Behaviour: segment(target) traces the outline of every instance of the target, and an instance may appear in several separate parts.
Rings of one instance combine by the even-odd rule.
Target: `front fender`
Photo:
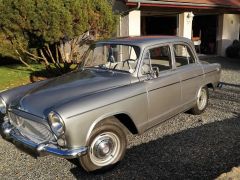
[[[109,117],[110,117],[120,114],[124,114],[128,115],[132,120],[132,116],[128,113],[130,112],[121,112],[117,111],[119,112],[114,111],[116,112],[111,112],[104,114],[95,120],[90,127],[87,134],[85,141],[87,142],[91,134],[91,133],[97,124],[102,121]],[[134,124],[135,126],[137,125],[135,124]],[[137,129],[139,130],[138,127]]]
[[[122,113],[126,114],[131,117],[137,129],[140,131],[142,127],[145,123],[148,118],[147,110],[147,96],[145,87],[143,83],[136,83],[130,85],[101,92],[79,99],[74,102],[70,102],[59,107],[55,109],[62,117],[65,123],[66,131],[66,137],[67,143],[69,148],[76,148],[82,146],[86,146],[86,143],[93,129],[97,123],[106,118],[117,114]]]

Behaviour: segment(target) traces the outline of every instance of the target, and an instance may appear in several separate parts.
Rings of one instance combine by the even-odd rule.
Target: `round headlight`
[[[63,121],[60,116],[56,113],[52,111],[48,114],[48,118],[50,126],[54,134],[58,137],[59,137],[64,134],[64,125]]]
[[[5,101],[0,97],[0,113],[5,114],[6,114],[6,112],[7,110]]]

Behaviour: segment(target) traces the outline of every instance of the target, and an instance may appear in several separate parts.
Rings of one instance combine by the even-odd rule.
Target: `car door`
[[[203,70],[201,64],[199,63],[194,55],[195,53],[189,45],[185,43],[175,43],[177,44],[173,44],[173,48],[176,72],[177,74],[178,72],[181,82],[181,100],[182,108],[185,109],[189,106],[191,106],[196,100],[198,90],[199,90],[203,80]]]
[[[181,97],[180,79],[177,74],[173,69],[172,62],[173,64],[172,57],[170,47],[167,43],[166,45],[161,45],[152,47],[145,50],[144,52],[141,69],[141,74],[145,84],[146,90],[148,97],[148,123],[150,127],[176,114],[178,108],[179,108]]]

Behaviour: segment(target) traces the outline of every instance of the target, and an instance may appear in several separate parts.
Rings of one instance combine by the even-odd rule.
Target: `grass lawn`
[[[0,66],[0,91],[23,85],[30,83],[31,83],[30,78],[30,74],[33,72],[30,70],[28,70],[26,66],[19,64],[16,64],[12,65],[8,65]],[[35,68],[33,69],[40,70],[45,68],[41,65],[37,65],[37,64],[35,65],[31,65]]]

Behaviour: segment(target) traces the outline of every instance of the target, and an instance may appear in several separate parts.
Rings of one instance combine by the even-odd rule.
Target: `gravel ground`
[[[79,166],[77,161],[70,161],[56,157],[48,156],[35,159],[16,149],[15,146],[7,142],[0,138],[0,179],[83,179],[180,179],[212,179],[216,178],[223,179],[240,179],[240,168],[237,167],[240,165],[240,71],[240,64],[223,58],[213,57],[205,61],[214,62],[219,62],[222,66],[222,79],[223,85],[222,89],[214,92],[210,91],[209,108],[201,115],[195,116],[185,113],[180,114],[139,136],[129,136],[129,146],[124,159],[113,169],[103,174],[89,174],[83,171]]]

